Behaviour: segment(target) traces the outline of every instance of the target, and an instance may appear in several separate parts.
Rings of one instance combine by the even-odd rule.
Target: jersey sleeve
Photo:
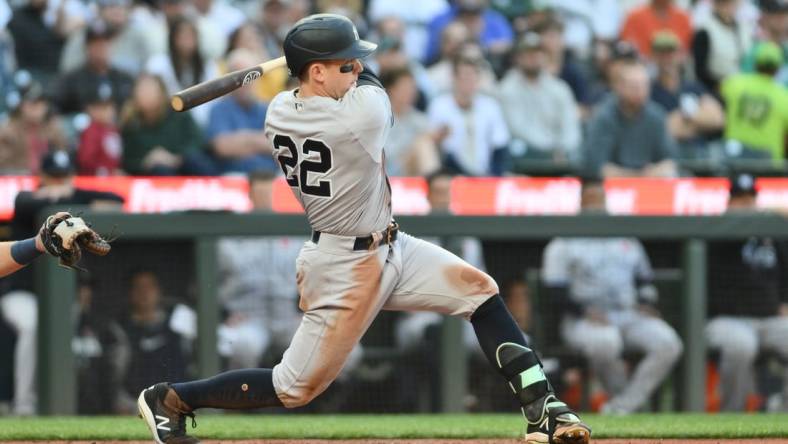
[[[340,123],[345,125],[371,157],[378,163],[382,163],[382,153],[388,132],[393,122],[391,107],[387,93],[380,87],[367,84],[351,89],[343,99],[339,112],[336,117]]]

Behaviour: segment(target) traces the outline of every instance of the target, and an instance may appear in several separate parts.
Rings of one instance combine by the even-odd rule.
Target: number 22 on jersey
[[[310,184],[309,175],[311,173],[324,175],[332,168],[332,150],[321,141],[312,139],[306,139],[299,150],[295,141],[289,136],[278,134],[273,137],[273,144],[278,153],[277,159],[289,185],[300,189],[303,194],[320,197],[332,197],[332,192],[330,180],[318,180],[316,184]],[[318,160],[306,159],[312,153],[317,153]],[[300,152],[305,156],[299,162]],[[289,156],[287,155],[286,151],[289,151]]]

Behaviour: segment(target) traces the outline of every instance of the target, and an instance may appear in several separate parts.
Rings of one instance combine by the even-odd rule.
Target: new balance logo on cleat
[[[199,440],[187,435],[185,420],[189,416],[192,420],[192,427],[196,427],[194,415],[188,407],[180,401],[176,394],[167,383],[161,383],[144,390],[140,394],[137,402],[140,415],[148,427],[156,444],[198,444]]]
[[[156,415],[155,418],[161,422],[157,422],[156,427],[157,429],[167,431],[171,431],[170,427],[166,426],[170,421],[167,417]]]

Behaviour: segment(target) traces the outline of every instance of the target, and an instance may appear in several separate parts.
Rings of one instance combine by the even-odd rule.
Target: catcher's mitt
[[[41,240],[48,253],[59,258],[60,265],[74,269],[81,258],[81,249],[83,248],[93,254],[102,256],[107,254],[111,248],[110,244],[97,233],[80,217],[73,217],[70,213],[62,212],[48,217],[40,231]]]

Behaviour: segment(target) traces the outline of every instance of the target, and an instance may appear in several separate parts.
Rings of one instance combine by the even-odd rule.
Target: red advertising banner
[[[149,178],[143,177],[77,177],[76,185],[83,188],[114,192],[126,198],[125,211],[136,213],[166,212],[188,210],[221,210],[244,212],[251,208],[246,179],[241,177],[200,178],[186,177]],[[575,215],[580,209],[581,184],[577,178],[458,178],[453,179],[451,190],[451,212],[461,215]],[[608,211],[613,214],[632,215],[711,215],[723,213],[727,207],[729,181],[725,178],[683,178],[679,179],[615,178],[605,181]],[[427,199],[427,184],[424,178],[391,178],[392,206],[395,214],[406,215],[426,214],[431,209]],[[36,190],[38,178],[23,176],[1,176],[0,181],[0,221],[8,221],[13,215],[13,202],[18,192]],[[788,208],[788,178],[759,178],[756,182],[759,208]],[[274,181],[273,211],[284,213],[303,213],[302,209],[283,177]]]
[[[631,215],[714,215],[723,213],[726,209],[729,193],[729,181],[725,178],[691,178],[669,179],[647,178],[613,178],[605,180],[605,186],[608,211],[612,214]]]
[[[165,178],[97,177],[77,177],[74,182],[77,187],[94,190],[113,192],[125,198],[124,210],[133,213],[147,213],[190,210],[210,210],[249,211],[251,204],[248,195],[248,184],[245,178],[224,177],[210,178],[169,177]],[[16,195],[21,191],[31,191],[36,189],[38,182],[37,177],[3,176],[0,180],[0,220],[10,220],[13,215],[13,206]]]
[[[759,208],[768,209],[788,209],[788,178],[758,178],[755,183],[755,187],[757,191],[757,199],[756,203]]]
[[[451,212],[460,215],[556,215],[577,213],[580,208],[581,182],[575,178],[531,178],[514,177],[510,178],[455,178],[452,183],[451,194]]]

